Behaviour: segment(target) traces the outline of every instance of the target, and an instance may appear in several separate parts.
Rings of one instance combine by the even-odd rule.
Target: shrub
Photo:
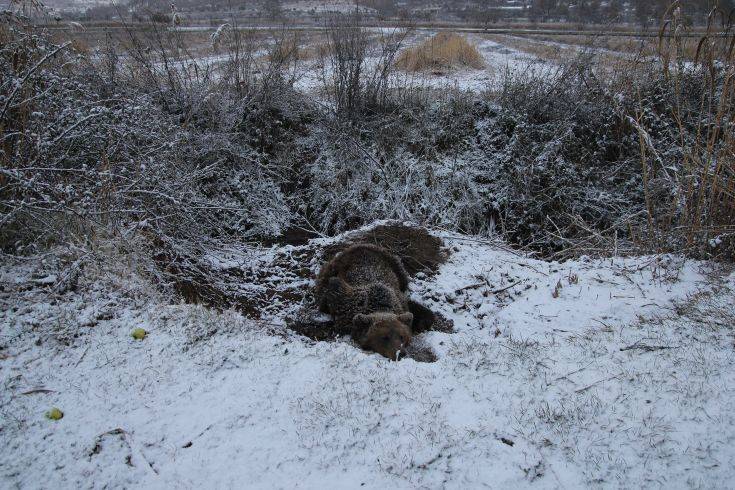
[[[329,28],[331,79],[325,80],[332,104],[318,104],[292,88],[288,60],[281,56],[261,57],[258,41],[233,27],[219,42],[222,52],[217,64],[189,58],[180,32],[151,28],[130,33],[122,54],[109,44],[99,53],[87,54],[18,24],[0,24],[0,247],[9,252],[91,237],[144,238],[153,248],[165,242],[170,260],[203,261],[208,249],[253,239],[267,241],[298,228],[320,234],[339,233],[378,219],[394,218],[480,235],[500,232],[516,244],[556,257],[640,250],[691,250],[702,254],[732,236],[733,209],[732,66],[721,53],[702,67],[686,67],[667,74],[654,67],[618,72],[602,77],[585,54],[553,70],[507,73],[496,90],[481,94],[401,86],[391,70],[404,33],[374,43],[354,19],[344,18]],[[380,62],[364,62],[371,52]]]
[[[682,151],[675,162],[665,158],[665,149],[650,140],[648,126],[644,124],[637,125],[641,149],[643,174],[649,220],[648,236],[658,249],[667,248],[671,241],[676,249],[709,255],[713,253],[735,257],[735,113],[735,18],[716,8],[710,12],[706,31],[699,41],[693,67],[686,62],[682,34],[684,27],[677,1],[669,9],[672,18],[663,23],[659,38],[659,53],[663,63],[663,72],[671,98],[670,116],[675,122],[672,132]],[[665,199],[661,199],[655,186],[661,180],[670,191]],[[639,110],[638,117],[642,120],[647,115]]]
[[[151,22],[162,24],[169,24],[173,21],[172,20],[171,16],[165,13],[159,12],[155,12],[151,14],[150,13],[150,18]]]
[[[432,70],[443,70],[461,68],[482,69],[485,64],[482,56],[474,45],[470,43],[462,36],[447,32],[440,32],[419,46],[407,48],[400,53],[396,61],[396,66],[401,69],[413,72]]]
[[[218,97],[211,95],[207,71],[190,70],[189,65],[155,60],[155,50],[144,57],[131,56],[125,71],[116,65],[114,56],[109,57],[110,64],[93,65],[66,44],[56,45],[46,36],[3,24],[1,36],[8,41],[0,49],[0,127],[3,143],[0,149],[0,213],[2,217],[0,243],[3,249],[16,251],[28,246],[84,239],[93,235],[114,236],[141,229],[154,230],[156,234],[196,242],[209,238],[228,239],[278,234],[290,219],[278,172],[268,166],[264,154],[275,149],[262,147],[262,111],[279,109],[298,118],[301,108],[290,109],[287,89],[276,75],[263,84],[241,84],[242,65],[225,67],[231,77],[220,81],[224,87],[237,80]],[[265,119],[272,122],[277,116],[267,115]]]

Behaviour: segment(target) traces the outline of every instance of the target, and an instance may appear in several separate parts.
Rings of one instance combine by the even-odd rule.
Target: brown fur
[[[367,244],[358,244],[350,247],[325,264],[318,275],[315,294],[320,310],[333,316],[337,327],[349,331],[355,341],[365,349],[374,351],[392,359],[397,359],[410,342],[413,317],[409,310],[406,292],[408,285],[408,277],[400,260],[382,248]]]
[[[412,335],[410,325],[412,317],[411,313],[403,313],[399,315],[383,312],[378,312],[367,315],[361,314],[356,315],[353,321],[355,326],[353,333],[354,340],[358,342],[363,349],[378,353],[387,358],[397,361],[406,356],[406,348],[410,345]]]

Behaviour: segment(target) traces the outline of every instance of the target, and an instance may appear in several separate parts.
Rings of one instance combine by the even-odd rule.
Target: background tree
[[[624,11],[624,5],[622,0],[611,0],[607,6],[604,10],[604,15],[606,19],[613,22],[617,22],[622,20],[621,17]]]
[[[557,4],[557,0],[533,0],[530,7],[529,12],[529,16],[532,20],[544,22],[548,20],[553,12],[556,10]]]
[[[634,0],[633,5],[634,13],[636,21],[640,24],[641,27],[647,27],[650,23],[652,12],[650,0]]]
[[[271,19],[279,19],[283,17],[283,12],[281,2],[281,0],[264,0],[262,6],[262,10],[265,16]]]

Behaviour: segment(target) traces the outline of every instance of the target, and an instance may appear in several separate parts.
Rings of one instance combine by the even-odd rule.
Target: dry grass
[[[305,38],[299,34],[276,41],[267,58],[271,61],[283,62],[300,61],[305,61],[317,59],[323,59],[330,55],[330,47],[327,41],[321,37]]]
[[[644,40],[645,45],[641,45],[639,40],[632,38],[604,38],[585,35],[571,36],[539,36],[517,35],[487,35],[483,37],[516,50],[546,61],[561,62],[574,58],[578,54],[580,49],[590,49],[595,51],[598,60],[630,59],[632,55],[640,54],[644,56],[651,56],[655,54],[655,42],[649,39]]]
[[[563,47],[558,44],[551,44],[519,36],[499,35],[486,35],[485,38],[503,45],[507,47],[530,55],[539,59],[557,62],[573,58],[576,52],[572,47]]]
[[[591,48],[596,48],[626,54],[648,56],[654,56],[658,54],[658,47],[659,41],[657,37],[617,36],[593,35],[571,35],[567,36],[520,36],[539,41],[556,42],[570,45]],[[681,40],[681,54],[684,59],[691,61],[694,59],[700,38],[696,37],[683,37]]]
[[[656,54],[656,39],[651,37],[621,36],[589,35],[570,35],[568,36],[533,36],[533,39],[541,41],[549,41],[587,48],[597,48],[621,53],[634,55],[639,54],[646,56],[652,56]]]
[[[301,50],[300,55],[300,59],[304,60],[319,59],[323,59],[328,56],[331,52],[330,45],[325,41],[323,41],[307,46]]]
[[[679,127],[682,141],[687,141],[687,136],[693,134],[695,139],[684,146],[679,171],[675,176],[668,175],[655,148],[649,142],[651,137],[639,123],[643,118],[643,109],[637,114],[633,125],[639,130],[644,185],[651,235],[657,238],[661,249],[666,245],[671,234],[686,238],[685,250],[693,249],[706,250],[706,254],[720,254],[731,258],[735,256],[735,134],[732,130],[732,122],[735,118],[735,38],[732,21],[723,19],[721,28],[717,29],[717,10],[710,14],[708,28],[699,41],[693,55],[694,62],[701,68],[701,77],[692,80],[688,75],[691,70],[684,65],[691,57],[681,35],[681,21],[675,11],[671,19],[665,21],[660,32],[658,49],[664,75],[675,90],[677,100],[672,114]],[[650,183],[662,175],[676,182],[677,198],[668,211],[655,199],[655,192],[650,191]],[[692,114],[700,114],[694,131],[686,128],[685,121],[692,119]],[[697,89],[702,95],[693,102],[685,93]],[[653,232],[654,227],[664,231],[662,237]]]
[[[485,38],[498,42],[512,48],[548,61],[556,61],[567,59],[575,53],[575,48],[600,50],[599,55],[610,56],[626,57],[637,56],[642,58],[657,56],[659,40],[655,37],[623,36],[607,36],[602,34],[558,35],[544,35],[517,34],[513,35],[486,35]],[[681,58],[687,61],[694,60],[699,42],[699,38],[693,37],[686,37],[681,39]]]
[[[414,72],[429,70],[448,69],[467,67],[479,70],[485,66],[483,57],[474,45],[469,42],[462,36],[452,33],[440,32],[419,46],[409,48],[400,53],[396,62],[396,66],[401,69]]]
[[[303,49],[300,45],[300,40],[295,36],[294,36],[279,40],[274,44],[267,57],[270,62],[282,63],[292,61],[298,61],[301,57]]]

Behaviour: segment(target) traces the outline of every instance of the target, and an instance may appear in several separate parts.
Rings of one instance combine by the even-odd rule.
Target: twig
[[[87,346],[87,347],[82,354],[76,363],[75,366],[76,367],[80,364],[86,355],[90,348],[90,346]]]
[[[568,377],[569,376],[577,373],[587,369],[590,365],[592,365],[594,361],[592,361],[585,366],[573,371],[567,373],[561,376],[554,379],[554,381],[557,381]]]
[[[617,376],[613,376],[605,379],[599,380],[583,388],[576,390],[575,389],[575,393],[581,393],[588,390],[589,389],[600,383],[602,383],[613,379],[617,379],[619,377]]]
[[[137,455],[148,467],[155,475],[159,474],[150,461],[148,460],[143,452],[137,445],[133,440],[132,436],[129,432],[122,430],[122,434],[123,438],[129,447],[132,453],[137,453]]]
[[[19,393],[22,395],[28,395],[40,393],[55,393],[55,391],[50,389],[41,388],[37,388],[25,392]]]
[[[490,291],[491,294],[497,294],[501,292],[505,291],[523,282],[523,280],[519,280],[507,286],[502,288]]]
[[[626,347],[620,348],[620,351],[625,351],[638,349],[642,350],[646,352],[651,352],[659,350],[672,349],[680,347],[678,346],[654,346],[643,344],[638,342]]]
[[[458,294],[463,291],[471,289],[475,289],[483,286],[487,286],[487,282],[480,282],[482,283],[471,284],[460,288],[455,290],[455,294]]]
[[[455,290],[455,294],[458,294],[463,291],[471,289],[475,289],[484,286],[488,285],[487,281],[481,283],[473,284],[468,285]],[[490,294],[497,294],[507,290],[523,282],[523,280],[519,280],[505,287],[489,291]]]
[[[72,42],[66,42],[45,56],[40,60],[30,69],[19,83],[15,87],[6,100],[2,112],[0,112],[0,120],[3,119],[11,102],[19,90],[26,82],[29,77],[49,59],[56,55],[60,51],[68,47]]]

